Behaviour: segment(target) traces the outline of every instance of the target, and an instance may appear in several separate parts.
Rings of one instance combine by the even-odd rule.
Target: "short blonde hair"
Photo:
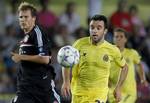
[[[23,2],[19,5],[18,10],[18,12],[28,10],[32,11],[31,12],[32,17],[33,16],[37,16],[37,11],[35,7],[33,7],[35,6],[27,2]]]

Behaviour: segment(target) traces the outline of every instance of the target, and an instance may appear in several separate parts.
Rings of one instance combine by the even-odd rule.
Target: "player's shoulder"
[[[132,48],[124,48],[127,50],[125,51],[133,54],[138,53],[137,50],[136,50]]]
[[[35,25],[34,30],[36,33],[40,33],[39,32],[43,33],[47,32],[47,29],[40,25]]]
[[[116,45],[112,44],[107,41],[103,42],[105,43],[104,46],[104,48],[106,48],[108,52],[112,55],[116,55],[120,54],[120,50],[119,49]]]
[[[90,37],[84,37],[82,38],[81,38],[75,41],[74,45],[80,45],[84,44],[89,43],[89,41]]]
[[[112,44],[107,41],[104,41],[106,47],[112,50],[119,50],[119,49],[116,45]]]
[[[34,33],[39,36],[41,36],[41,35],[47,39],[49,38],[48,34],[49,36],[48,32],[49,33],[48,31],[50,31],[46,28],[40,25],[35,25],[34,29]]]
[[[30,35],[37,35],[42,34],[42,30],[43,31],[40,26],[37,25],[36,24],[30,33]]]
[[[90,38],[91,37],[83,37],[77,40],[79,42],[88,42]]]

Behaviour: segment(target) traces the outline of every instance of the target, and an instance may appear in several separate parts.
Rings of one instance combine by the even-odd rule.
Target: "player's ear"
[[[37,19],[34,15],[33,19],[36,23],[36,19]]]
[[[126,43],[128,39],[126,37],[125,39],[125,43]]]
[[[104,34],[107,34],[108,29],[105,29],[104,32]]]

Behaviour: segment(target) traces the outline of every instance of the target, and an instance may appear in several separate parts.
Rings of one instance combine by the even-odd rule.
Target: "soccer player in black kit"
[[[36,17],[36,10],[34,6],[28,3],[24,2],[22,3],[21,3],[18,9],[19,19],[19,23],[21,28],[24,32],[25,36],[23,40],[20,43],[20,45],[19,54],[12,52],[12,59],[17,63],[19,62],[20,64],[17,75],[17,94],[15,98],[13,99],[12,103],[60,103],[59,96],[55,91],[54,87],[53,76],[53,69],[49,64],[51,56],[49,54],[48,41],[48,37],[46,36],[46,32],[37,24]]]

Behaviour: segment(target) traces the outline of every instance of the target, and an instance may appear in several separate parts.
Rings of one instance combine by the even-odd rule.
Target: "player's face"
[[[127,39],[124,34],[123,32],[114,32],[114,42],[117,46],[122,47],[124,47],[127,41]]]
[[[21,29],[26,30],[27,31],[32,29],[32,28],[35,24],[35,22],[36,18],[31,15],[31,11],[29,10],[23,10],[25,11],[20,11],[19,14],[19,23],[21,27]]]
[[[104,23],[103,21],[96,20],[98,21],[92,20],[90,23],[90,28],[89,26],[90,30],[89,28],[91,38],[93,43],[97,43],[101,41],[103,38],[104,40],[104,35],[106,34],[107,30],[106,28],[105,30]]]

